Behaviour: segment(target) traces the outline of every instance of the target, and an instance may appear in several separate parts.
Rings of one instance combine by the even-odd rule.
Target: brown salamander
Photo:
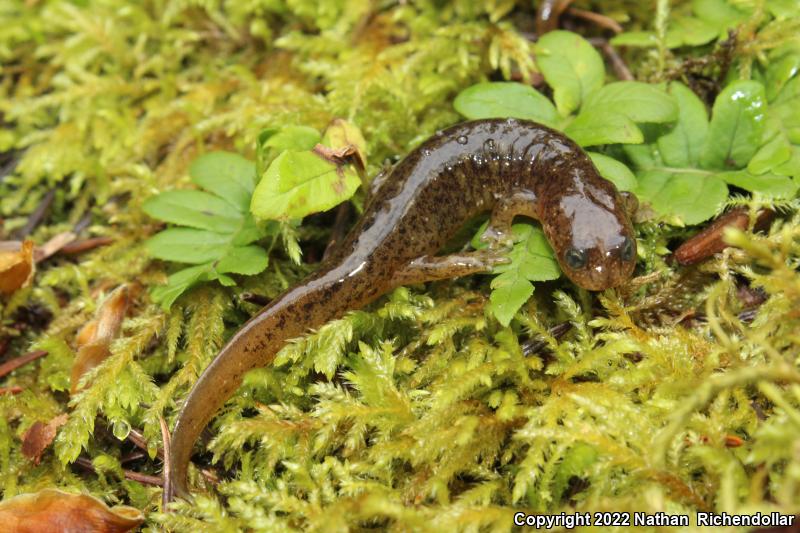
[[[538,219],[564,273],[575,283],[592,291],[617,286],[631,276],[636,260],[636,243],[627,210],[627,196],[620,194],[612,183],[602,178],[582,149],[563,134],[533,122],[511,119],[487,119],[461,123],[434,135],[411,152],[391,170],[368,201],[361,218],[338,248],[321,265],[317,272],[273,300],[234,335],[199,378],[179,414],[171,442],[171,472],[166,480],[165,497],[188,496],[187,467],[195,442],[209,420],[240,385],[246,371],[270,364],[286,342],[360,307],[398,286],[485,272],[502,261],[508,245],[511,223],[516,214]],[[482,238],[490,245],[483,250],[444,256],[435,255],[468,219],[491,210],[490,224]]]

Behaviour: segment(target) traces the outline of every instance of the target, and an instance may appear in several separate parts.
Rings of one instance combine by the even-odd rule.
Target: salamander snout
[[[624,235],[609,243],[599,242],[594,246],[584,248],[573,246],[564,250],[558,259],[564,273],[574,282],[585,289],[597,291],[617,286],[629,279],[635,266],[636,258],[636,240],[631,236]]]

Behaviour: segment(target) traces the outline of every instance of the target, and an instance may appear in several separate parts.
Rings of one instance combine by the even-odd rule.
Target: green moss
[[[465,87],[490,78],[531,79],[531,44],[515,30],[533,15],[530,2],[401,2],[329,0],[91,2],[13,0],[0,7],[0,148],[19,160],[14,172],[0,181],[0,207],[5,235],[21,227],[49,189],[56,190],[54,204],[31,238],[40,244],[88,215],[90,224],[82,236],[110,236],[115,243],[70,259],[58,255],[39,265],[34,284],[0,303],[0,337],[12,338],[7,357],[42,348],[50,355],[16,371],[1,386],[19,385],[24,393],[0,396],[0,488],[4,498],[50,486],[73,487],[144,509],[150,530],[196,531],[212,523],[215,530],[510,529],[514,512],[610,511],[800,511],[800,441],[800,273],[800,223],[795,199],[780,204],[784,215],[766,234],[731,233],[737,247],[695,269],[678,269],[665,261],[666,246],[690,231],[648,222],[639,226],[642,283],[625,291],[590,294],[563,281],[543,283],[506,328],[490,314],[489,278],[479,277],[396,290],[368,309],[356,311],[283,349],[275,365],[252,373],[212,426],[213,438],[196,464],[221,480],[215,484],[195,468],[191,477],[206,492],[166,513],[160,506],[160,489],[123,479],[123,468],[160,476],[161,417],[171,424],[189,388],[223,343],[258,307],[239,298],[246,291],[272,298],[316,266],[295,264],[297,238],[309,257],[322,251],[329,233],[325,216],[310,217],[297,229],[285,223],[272,244],[269,268],[234,287],[201,284],[164,311],[139,290],[108,359],[84,380],[89,386],[71,399],[67,393],[75,335],[94,315],[105,293],[124,282],[147,290],[166,281],[168,265],[148,259],[143,242],[161,228],[141,210],[144,201],[161,191],[189,187],[188,166],[198,154],[225,148],[255,159],[256,136],[265,128],[304,124],[320,131],[336,116],[357,124],[368,142],[369,174],[458,118],[451,101]],[[753,45],[737,44],[734,73],[759,76],[795,32],[796,21],[752,16]],[[632,70],[644,78],[664,79],[686,56],[713,57],[712,45],[670,50],[662,47],[633,56]],[[70,417],[37,467],[22,455],[21,439],[28,426],[66,412]],[[636,27],[649,28],[651,14],[620,1],[581,3]],[[748,323],[737,289],[744,279],[769,296]],[[150,456],[123,463],[134,447],[125,438],[132,427],[144,433]],[[660,3],[658,33],[668,31],[667,3]],[[92,461],[96,474],[74,464],[79,455]],[[668,15],[687,13],[678,2]],[[681,320],[700,311],[706,320]],[[565,335],[550,328],[567,323]],[[755,206],[761,200],[730,200]]]

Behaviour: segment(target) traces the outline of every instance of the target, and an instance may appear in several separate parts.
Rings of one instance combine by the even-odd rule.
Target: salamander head
[[[631,195],[618,193],[610,182],[603,180],[562,196],[549,210],[550,214],[543,218],[543,228],[554,250],[561,269],[568,278],[585,289],[596,291],[618,286],[630,278],[635,266],[637,255],[636,240],[627,209],[636,199]]]

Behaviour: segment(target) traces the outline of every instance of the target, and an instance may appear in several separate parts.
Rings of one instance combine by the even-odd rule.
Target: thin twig
[[[61,254],[70,255],[76,255],[100,247],[108,245],[114,242],[114,239],[110,237],[97,237],[74,241],[62,247],[60,251]]]
[[[8,361],[0,366],[0,379],[18,368],[31,362],[48,354],[48,351],[39,350],[24,354],[20,356]]]
[[[129,432],[127,438],[130,442],[134,444],[137,448],[146,452],[149,452],[147,441],[144,437],[142,432],[136,429],[132,428]],[[162,449],[159,446],[156,451],[156,455],[159,459],[163,459],[164,453]]]
[[[38,205],[30,215],[25,225],[13,233],[14,238],[21,240],[30,235],[46,216],[55,198],[55,189],[50,189],[44,196]]]
[[[124,469],[123,470],[123,474],[125,478],[134,481],[147,485],[156,486],[163,486],[163,480],[159,477],[140,473]],[[91,471],[96,473],[97,471],[90,459],[82,457],[78,457],[75,462],[78,465]]]
[[[549,344],[539,336],[526,340],[521,346],[522,351],[525,356],[530,356],[543,350]],[[547,331],[554,338],[559,339],[572,327],[570,322],[564,322],[554,326]]]
[[[619,23],[609,17],[595,12],[573,7],[569,7],[566,12],[575,17],[590,21],[603,28],[608,29],[616,33],[621,33],[623,29]]]
[[[162,482],[164,489],[162,493],[162,508],[166,509],[173,496],[173,489],[171,481],[171,437],[168,426],[163,416],[159,416],[159,420],[164,450],[164,455],[162,475]]]
[[[589,41],[592,45],[599,49],[607,58],[616,76],[621,80],[631,81],[635,79],[627,65],[612,45],[605,38],[590,38]]]

